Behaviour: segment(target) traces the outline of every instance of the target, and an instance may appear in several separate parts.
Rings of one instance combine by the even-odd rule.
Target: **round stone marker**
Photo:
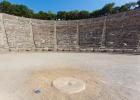
[[[60,91],[64,93],[73,94],[74,93],[78,93],[84,90],[85,90],[85,83],[81,80],[75,78],[69,77],[65,77],[63,78],[59,78],[53,81],[53,86]]]

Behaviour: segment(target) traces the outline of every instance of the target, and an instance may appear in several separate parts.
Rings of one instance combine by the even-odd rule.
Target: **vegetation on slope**
[[[74,20],[78,19],[93,18],[104,16],[117,13],[132,10],[130,9],[135,9],[139,7],[140,7],[140,0],[137,2],[132,2],[125,4],[121,6],[117,6],[116,8],[115,3],[111,3],[107,4],[101,9],[96,10],[92,12],[86,11],[80,11],[76,10],[67,12],[65,11],[60,11],[56,13],[58,14],[55,14],[50,11],[46,12],[42,11],[40,11],[36,13],[32,10],[26,6],[25,5],[17,4],[13,4],[8,1],[4,1],[0,2],[0,11],[1,13],[5,13],[13,15],[26,17],[29,18],[33,18],[47,20]]]

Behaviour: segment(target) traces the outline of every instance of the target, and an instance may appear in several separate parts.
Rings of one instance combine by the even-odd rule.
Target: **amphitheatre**
[[[60,21],[50,20],[40,20],[21,17],[0,13],[0,81],[0,100],[139,100],[140,98],[140,39],[140,9],[136,9],[129,11],[120,13],[96,18],[77,20]]]

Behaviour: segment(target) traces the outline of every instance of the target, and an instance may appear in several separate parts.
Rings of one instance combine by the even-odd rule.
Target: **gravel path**
[[[0,100],[139,100],[140,98],[140,55],[131,55],[109,54],[87,53],[10,53],[8,54],[0,54]],[[80,94],[76,94],[72,95],[62,94],[57,91],[53,91],[50,98],[50,94],[46,94],[47,92],[44,88],[40,88],[36,86],[44,83],[40,79],[45,78],[52,79],[54,78],[66,76],[67,75],[73,75],[73,77],[82,78],[85,82],[88,79],[86,92],[85,91]],[[39,94],[34,94],[33,89],[41,89]],[[92,86],[88,90],[88,84]],[[39,81],[35,84],[38,77]],[[75,70],[71,71],[71,69],[72,68]]]

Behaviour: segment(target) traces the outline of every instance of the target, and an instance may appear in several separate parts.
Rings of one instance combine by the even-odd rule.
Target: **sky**
[[[136,0],[6,0],[8,1],[12,2],[10,3],[23,4],[27,6],[36,12],[40,11],[40,10],[48,12],[46,11],[53,11],[51,12],[55,13],[59,11],[64,11],[79,10],[86,10],[91,11],[102,8],[105,4],[113,2],[117,5],[115,6],[119,6],[126,3],[131,2],[138,1]],[[0,0],[1,1],[3,0]]]

